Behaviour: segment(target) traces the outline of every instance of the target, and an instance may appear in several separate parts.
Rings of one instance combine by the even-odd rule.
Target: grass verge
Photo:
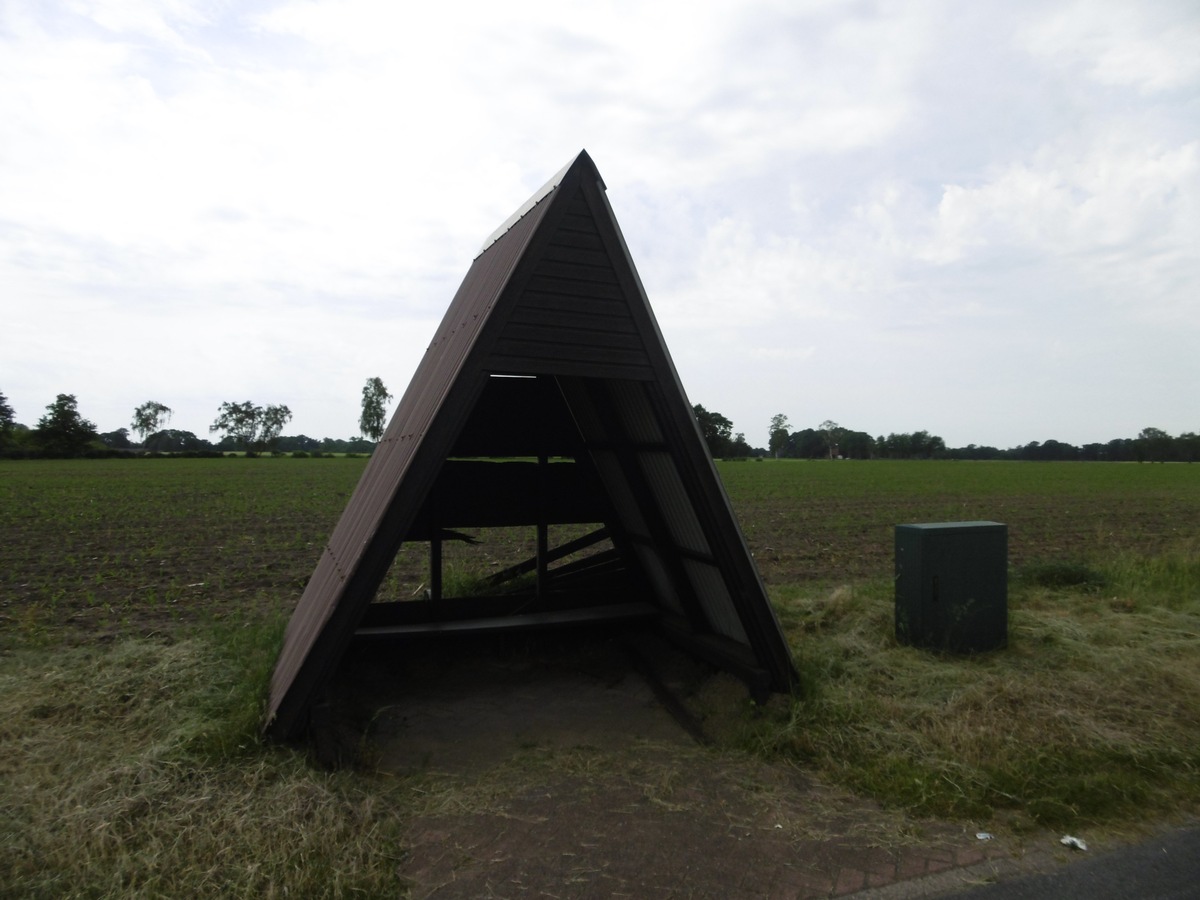
[[[740,739],[764,754],[797,760],[856,790],[917,813],[1010,823],[1014,829],[1092,825],[1195,810],[1200,793],[1200,546],[1190,543],[1150,557],[1123,555],[1098,563],[1030,567],[1030,575],[1017,575],[1010,588],[1010,638],[1007,650],[975,656],[947,656],[898,645],[893,636],[892,584],[883,580],[818,592],[800,588],[776,597],[784,627],[796,649],[804,687],[800,696],[745,716]]]
[[[130,638],[102,646],[13,651],[0,659],[0,805],[0,895],[29,897],[182,896],[292,896],[397,895],[403,893],[396,860],[402,849],[402,820],[393,804],[396,787],[355,773],[321,773],[296,751],[263,746],[257,738],[267,678],[278,646],[279,625],[267,624],[219,625],[176,643]]]

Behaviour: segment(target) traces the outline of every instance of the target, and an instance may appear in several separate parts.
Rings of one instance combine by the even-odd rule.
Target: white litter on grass
[[[1066,846],[1083,851],[1087,851],[1087,845],[1082,839],[1069,835],[1065,835],[1060,839],[1060,843]]]
[[[984,841],[989,841],[994,839],[994,835],[988,832],[978,832],[976,835],[977,840]]]

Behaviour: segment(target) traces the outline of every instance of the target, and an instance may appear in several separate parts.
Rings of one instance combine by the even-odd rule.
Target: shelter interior
[[[596,464],[620,466],[633,491],[662,492],[645,478],[638,454],[667,452],[661,435],[631,433],[625,422],[605,430],[602,421],[609,391],[616,390],[626,398],[608,410],[615,415],[622,406],[652,403],[645,383],[578,378],[491,375],[404,539],[428,546],[427,571],[415,598],[398,599],[381,590],[355,631],[356,642],[564,628],[583,625],[652,627],[694,653],[737,671],[755,691],[766,690],[766,679],[737,648],[708,639],[697,642],[684,605],[673,611],[647,599],[654,591],[642,560],[656,558],[637,549],[675,540],[665,533],[667,522],[647,523],[644,536],[624,528]],[[581,413],[591,416],[603,439],[587,441],[575,418]],[[447,546],[455,547],[456,577],[465,566],[472,574],[468,579],[446,577]],[[499,562],[505,552],[532,544],[529,558]],[[623,502],[644,510],[631,493]]]

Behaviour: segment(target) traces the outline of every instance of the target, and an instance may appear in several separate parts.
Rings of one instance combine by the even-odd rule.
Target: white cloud
[[[1081,67],[1092,80],[1102,84],[1134,88],[1149,93],[1195,87],[1200,77],[1200,27],[1193,4],[1171,0],[1131,3],[1109,0],[1104,2],[1078,0],[1071,4],[1051,9],[1027,31],[1025,38],[1028,49],[1056,67]]]
[[[875,275],[864,261],[829,252],[796,239],[773,234],[760,235],[747,222],[725,219],[714,223],[697,249],[694,278],[677,286],[676,290],[658,299],[664,314],[672,313],[685,320],[690,329],[718,329],[731,327],[747,331],[760,331],[799,321],[852,315],[844,306],[847,296],[866,293],[879,286]]]
[[[1117,283],[1131,304],[1140,305],[1160,275],[1172,271],[1200,275],[1197,253],[1200,237],[1200,142],[1169,148],[1121,143],[1090,148],[1081,155],[1049,147],[1029,162],[1010,166],[983,184],[971,187],[950,185],[944,188],[930,241],[917,251],[920,258],[940,264],[1014,251],[1055,259],[1081,279],[1110,293]]]
[[[341,434],[352,428],[361,380],[378,373],[399,394],[482,239],[582,146],[594,156],[690,394],[749,434],[782,409],[798,424],[830,417],[871,431],[977,427],[962,442],[1024,441],[1039,411],[1011,399],[1064,378],[1058,398],[1130,397],[1150,363],[1194,383],[1193,354],[1170,349],[1197,342],[1198,167],[1196,12],[1186,4],[912,4],[878,7],[832,3],[644,4],[613,0],[580,11],[551,2],[410,7],[380,2],[77,2],[0,5],[0,287],[8,321],[0,332],[0,387],[27,422],[59,391],[78,391],[84,414],[113,429],[148,395],[177,407],[175,426],[201,432],[223,399],[290,403],[298,432]],[[1023,372],[988,390],[1006,414],[989,423],[943,385],[946,366],[1013,368]],[[1122,363],[1084,383],[1064,371],[1096,364],[1118,350]],[[1177,400],[1178,414],[1158,426],[1182,431],[1191,401]],[[1116,436],[1103,420],[1094,439]]]

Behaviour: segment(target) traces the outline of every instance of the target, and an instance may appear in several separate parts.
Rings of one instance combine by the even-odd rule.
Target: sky
[[[135,406],[152,399],[175,410],[169,426],[205,436],[223,401],[287,404],[295,415],[284,433],[343,438],[357,435],[362,384],[378,375],[399,400],[472,260],[492,231],[582,148],[594,159],[690,401],[725,415],[753,446],[766,446],[771,417],[782,412],[794,431],[829,420],[873,435],[928,430],[952,446],[1103,442],[1154,426],[1173,434],[1200,431],[1200,5],[1193,0],[898,2],[786,0],[401,4],[387,0],[0,0],[0,387],[21,422],[33,426],[62,392],[103,432],[130,426]]]

